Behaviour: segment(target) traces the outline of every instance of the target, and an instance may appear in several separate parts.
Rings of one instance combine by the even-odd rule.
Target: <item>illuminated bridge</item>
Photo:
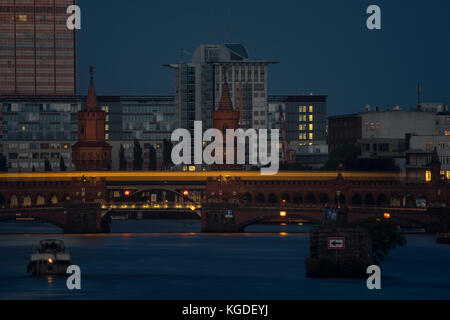
[[[431,181],[411,181],[401,174],[382,173],[332,172],[283,172],[270,176],[262,176],[259,171],[150,172],[113,172],[109,171],[89,172],[9,173],[0,174],[0,220],[36,218],[55,223],[67,232],[108,232],[108,219],[116,213],[150,214],[154,212],[188,212],[202,217],[202,230],[210,232],[240,232],[249,224],[272,219],[287,219],[295,217],[318,223],[322,222],[324,209],[336,207],[346,210],[348,222],[353,223],[375,216],[382,216],[387,212],[392,219],[425,227],[429,231],[439,230],[446,231],[449,227],[450,190],[448,181],[440,175],[440,168],[432,168]]]

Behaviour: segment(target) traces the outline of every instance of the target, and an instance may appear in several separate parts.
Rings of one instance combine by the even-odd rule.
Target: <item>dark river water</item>
[[[450,299],[450,245],[437,245],[433,235],[419,234],[408,234],[406,247],[394,249],[391,253],[391,259],[383,263],[381,290],[367,290],[365,279],[312,279],[305,277],[304,259],[309,255],[309,240],[307,232],[311,226],[288,225],[284,226],[257,225],[249,227],[244,234],[200,234],[200,221],[113,221],[112,226],[113,233],[104,235],[72,235],[52,234],[60,230],[47,224],[34,224],[0,223],[0,299],[284,299]],[[81,268],[81,290],[67,290],[65,278],[31,277],[26,272],[31,246],[46,238],[62,238],[72,254],[72,262]],[[168,233],[152,233],[161,229]]]

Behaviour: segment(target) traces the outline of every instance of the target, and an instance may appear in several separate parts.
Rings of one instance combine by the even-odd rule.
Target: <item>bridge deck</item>
[[[190,172],[168,171],[128,171],[124,172],[104,171],[90,171],[82,172],[78,171],[76,172],[14,173],[0,173],[0,181],[70,181],[74,179],[79,179],[83,177],[90,178],[104,178],[108,181],[199,181],[204,182],[209,178],[217,178],[218,176],[234,178],[238,177],[242,180],[258,180],[262,181],[279,180],[289,181],[302,180],[331,180],[337,178],[337,172],[327,172],[319,171],[299,172],[283,171],[273,175],[261,175],[259,171],[212,171]],[[361,172],[342,172],[344,179],[355,180],[402,180],[406,179],[406,175],[397,173]]]

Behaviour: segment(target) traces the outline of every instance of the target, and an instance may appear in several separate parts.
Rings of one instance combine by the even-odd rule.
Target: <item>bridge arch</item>
[[[413,196],[410,194],[405,194],[402,200],[402,206],[405,207],[415,207],[414,202]]]
[[[250,219],[243,222],[238,225],[238,230],[243,231],[247,227],[253,224],[261,222],[275,218],[279,218],[279,213],[277,214],[268,214]],[[306,220],[311,223],[316,224],[321,224],[321,221],[315,218],[309,217],[308,215],[292,213],[289,213],[289,217],[292,218],[296,218]]]
[[[375,204],[375,200],[373,195],[371,193],[367,193],[364,198],[364,205],[367,206],[373,206]]]
[[[268,203],[273,204],[277,204],[278,202],[278,197],[274,194],[276,193],[270,193],[268,197]]]
[[[123,196],[119,199],[130,201],[138,201],[145,202],[150,201],[151,194],[156,194],[156,202],[162,202],[166,201],[172,202],[176,202],[177,196],[181,203],[182,201],[191,202],[198,202],[189,196],[185,197],[182,193],[172,189],[161,187],[155,188],[148,188],[135,191],[137,192],[132,193],[128,196]]]
[[[293,200],[294,204],[302,204],[303,202],[303,198],[301,193],[296,193]]]
[[[389,220],[397,223],[400,224],[405,222],[414,224],[424,229],[427,225],[427,223],[418,219],[413,218],[400,215],[393,215]],[[349,223],[350,226],[354,226],[367,221],[374,219],[374,216],[369,217],[365,216],[358,219],[356,219]],[[384,219],[380,214],[379,219]]]
[[[31,213],[22,216],[20,217],[32,218],[49,223],[55,226],[64,230],[64,226],[65,227],[63,222],[56,219],[52,219],[46,215],[33,214]],[[17,216],[16,213],[9,213],[5,214],[0,214],[0,223],[5,222],[11,220],[16,220]],[[55,216],[59,216],[57,215],[52,215]]]
[[[315,204],[316,200],[316,199],[313,193],[308,193],[306,197],[306,200],[307,204]]]
[[[401,198],[399,194],[395,193],[393,194],[392,195],[390,199],[390,205],[393,207],[400,207],[401,205]]]
[[[58,199],[57,195],[54,194],[50,196],[49,201],[50,204],[55,205],[59,203],[59,199]]]
[[[258,193],[255,198],[255,202],[259,204],[261,204],[265,203],[265,197],[262,193]]]
[[[388,201],[388,200],[387,196],[383,193],[382,193],[378,195],[377,200],[377,205],[386,206],[389,204]]]
[[[283,193],[281,197],[281,201],[284,203],[290,203],[290,195],[287,193]]]
[[[360,194],[358,193],[356,193],[352,195],[351,204],[357,206],[361,206],[362,204],[362,198]]]
[[[19,206],[19,202],[18,197],[14,194],[13,194],[10,199],[9,203],[9,207],[12,208],[18,208]]]
[[[36,198],[36,206],[41,206],[45,205],[45,199],[43,195],[41,194],[39,194]]]
[[[32,205],[32,200],[31,195],[28,194],[24,196],[22,203],[22,207],[31,207]]]

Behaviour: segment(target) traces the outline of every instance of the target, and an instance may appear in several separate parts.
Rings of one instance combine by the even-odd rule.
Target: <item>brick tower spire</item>
[[[234,165],[226,165],[226,150],[227,150],[225,134],[226,134],[226,129],[232,129],[236,130],[239,126],[240,111],[234,110],[230,94],[229,86],[226,79],[222,85],[222,90],[220,102],[217,110],[213,110],[212,119],[213,117],[213,127],[221,131],[223,135],[224,149],[224,165],[219,164],[213,167],[217,169],[228,169],[238,167]],[[237,155],[236,152],[236,142],[235,140],[234,151],[235,164]]]
[[[78,112],[78,141],[72,148],[72,160],[78,170],[100,170],[109,169],[111,162],[111,146],[105,142],[105,126],[106,112],[98,109],[98,102],[95,90],[93,76],[94,72],[94,68],[90,67],[91,80],[84,110]]]

